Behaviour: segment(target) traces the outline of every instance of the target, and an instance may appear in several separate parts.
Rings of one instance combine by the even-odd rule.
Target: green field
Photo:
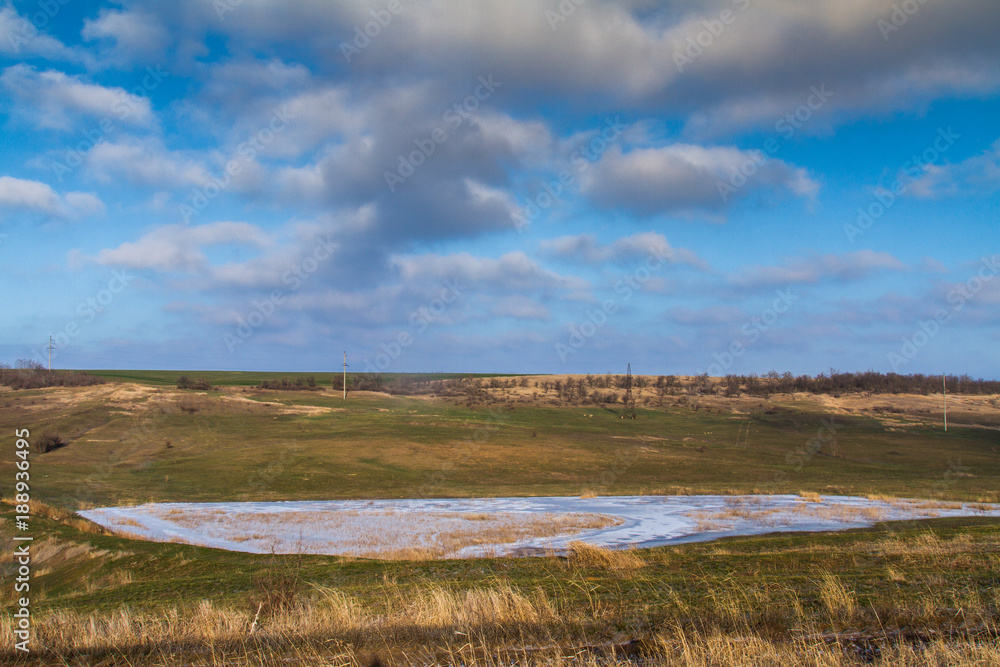
[[[897,415],[889,426],[878,415],[832,415],[813,402],[753,401],[736,412],[708,408],[696,410],[682,403],[659,409],[640,409],[638,420],[621,420],[619,407],[603,405],[561,407],[503,404],[469,406],[449,399],[353,393],[345,402],[339,392],[233,391],[181,391],[162,385],[168,377],[142,373],[148,389],[133,388],[109,396],[116,383],[95,388],[9,392],[0,399],[0,421],[15,427],[60,434],[70,445],[34,458],[35,495],[62,505],[181,500],[382,498],[605,494],[660,494],[678,492],[802,492],[906,495],[974,500],[995,498],[1000,487],[1000,430],[954,426],[947,432],[917,416]],[[258,383],[257,375],[227,374],[236,385]],[[1000,424],[1000,411],[974,417],[981,424]]]
[[[416,664],[416,658],[496,664],[496,654],[521,663],[559,664],[556,654],[575,647],[642,645],[650,664],[729,664],[722,656],[750,655],[745,664],[850,664],[869,655],[846,646],[848,635],[885,653],[884,664],[926,664],[929,650],[942,652],[941,664],[964,664],[970,650],[1000,660],[995,634],[1000,613],[1000,521],[976,518],[887,524],[847,533],[775,535],[628,553],[455,561],[391,562],[329,557],[256,556],[174,544],[155,544],[107,534],[70,513],[78,507],[152,501],[179,501],[694,493],[841,493],[1000,501],[1000,416],[996,411],[956,412],[948,433],[901,397],[878,397],[893,410],[834,415],[821,400],[798,396],[723,402],[671,396],[664,405],[641,403],[636,420],[622,419],[620,404],[548,406],[544,396],[532,402],[358,393],[254,390],[265,374],[182,373],[225,388],[220,391],[176,390],[177,372],[106,373],[108,385],[4,392],[0,397],[0,423],[33,434],[58,433],[67,446],[31,456],[33,523],[36,552],[33,609],[38,636],[52,664],[365,664],[371,654],[388,663]],[[557,647],[528,657],[513,653],[530,646]],[[5,457],[0,475],[13,480],[13,457]],[[13,572],[14,562],[5,554],[4,572]]]

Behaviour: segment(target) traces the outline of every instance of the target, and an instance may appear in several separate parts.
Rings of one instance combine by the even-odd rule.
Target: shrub
[[[13,368],[6,364],[0,364],[0,385],[8,386],[15,390],[40,388],[56,386],[87,386],[105,383],[102,379],[79,371],[49,371],[40,364],[31,360],[19,359]]]
[[[35,441],[35,446],[38,451],[42,453],[46,453],[66,446],[68,443],[62,440],[60,435],[48,432],[43,434]]]
[[[186,389],[201,390],[205,391],[213,389],[211,383],[204,379],[200,378],[193,380],[193,381],[186,376],[183,375],[178,378],[177,385],[178,389]]]

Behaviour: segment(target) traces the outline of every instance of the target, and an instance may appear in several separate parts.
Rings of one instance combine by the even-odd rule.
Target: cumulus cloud
[[[895,271],[905,271],[908,267],[889,253],[862,250],[843,254],[828,254],[792,260],[781,266],[759,266],[749,267],[731,278],[732,284],[742,287],[777,286],[785,285],[817,283],[822,280],[830,280],[845,282],[861,279],[875,272],[886,270]]]
[[[94,193],[80,192],[68,192],[61,196],[48,185],[42,182],[5,176],[0,176],[0,208],[17,209],[38,213],[55,218],[76,218],[101,213],[106,209],[103,203]]]
[[[543,241],[539,244],[539,250],[546,255],[598,266],[610,263],[620,263],[646,260],[652,253],[659,257],[665,257],[672,263],[685,264],[699,268],[707,268],[707,264],[689,249],[674,249],[663,235],[655,232],[641,232],[629,236],[620,238],[608,245],[601,245],[595,235],[589,233],[565,236]]]
[[[0,9],[0,53],[5,55],[23,58],[37,56],[70,61],[75,61],[79,59],[75,53],[58,40],[40,30],[26,18],[21,16],[13,7],[3,5]]]
[[[684,75],[661,98],[664,103],[691,104],[692,116],[686,121],[691,132],[725,134],[755,126],[771,127],[775,121],[804,102],[813,86],[825,85],[834,92],[818,124],[821,129],[861,114],[907,109],[943,96],[990,94],[1000,88],[1000,49],[986,24],[1000,19],[1000,7],[988,0],[978,0],[958,6],[945,0],[926,0],[898,31],[891,20],[898,4],[892,0],[846,0],[836,3],[759,0],[747,11],[734,11],[734,21],[684,68]],[[687,44],[706,30],[704,21],[717,20],[722,6],[710,3],[668,29],[676,53],[683,53]],[[815,120],[805,131],[817,129]]]
[[[158,141],[133,139],[117,142],[103,141],[93,146],[86,156],[86,164],[92,175],[98,180],[104,182],[124,181],[130,183],[158,188],[194,186],[203,185],[209,181],[210,173],[198,159],[167,151]]]
[[[907,185],[907,193],[923,198],[936,198],[968,193],[991,194],[1000,189],[1000,140],[997,140],[988,150],[960,162],[941,165],[928,165],[924,167],[922,174]]]
[[[291,48],[307,52],[322,64],[323,76],[338,77],[346,65],[378,81],[420,80],[430,72],[456,86],[488,71],[516,82],[525,104],[537,93],[587,102],[606,111],[626,108],[682,115],[698,112],[689,121],[695,129],[724,133],[754,125],[774,124],[775,118],[795,108],[811,86],[825,84],[837,93],[829,105],[840,121],[870,112],[906,109],[945,95],[983,95],[1000,88],[1000,50],[992,27],[1000,22],[1000,6],[991,0],[973,0],[957,4],[944,0],[925,0],[901,30],[885,33],[879,22],[891,22],[896,0],[844,0],[835,4],[820,1],[756,0],[741,11],[740,4],[719,0],[700,3],[664,2],[653,6],[628,2],[574,3],[574,12],[563,18],[550,0],[447,0],[404,8],[368,47],[347,59],[340,48],[385,5],[377,0],[337,4],[302,2],[292,8],[280,3],[244,3],[220,20],[211,6],[193,0],[184,0],[169,12],[193,18],[178,28],[194,39],[210,24],[227,36],[232,53],[251,53],[264,42],[276,50]],[[686,64],[677,59],[725,9],[733,12],[733,20]],[[147,1],[134,3],[168,23],[167,9]]]
[[[40,128],[67,130],[77,125],[81,116],[101,119],[106,118],[138,126],[150,125],[154,117],[148,98],[133,96],[120,87],[108,87],[87,83],[74,76],[55,70],[39,71],[29,65],[19,64],[6,68],[0,75],[0,83],[18,103],[17,112]]]
[[[170,35],[162,21],[161,17],[152,12],[105,10],[100,11],[96,19],[86,19],[81,35],[85,40],[105,42],[111,61],[119,63],[148,63],[162,57],[170,42]]]
[[[617,145],[609,150],[593,168],[584,173],[581,192],[594,204],[606,209],[623,210],[642,216],[650,216],[662,213],[697,214],[701,212],[722,212],[736,196],[744,196],[749,191],[765,188],[789,191],[798,196],[809,197],[816,193],[819,186],[804,170],[776,159],[768,159],[758,152],[744,151],[734,147],[706,147],[690,144],[675,144],[659,148],[638,148],[625,153]],[[722,189],[731,185],[731,178],[746,163],[757,166],[755,171],[735,193]]]
[[[395,257],[393,263],[402,278],[407,281],[434,279],[442,282],[448,279],[459,281],[470,286],[477,291],[520,291],[582,289],[590,285],[578,277],[560,275],[544,268],[521,251],[515,251],[496,258],[476,257],[466,252],[449,255],[426,254]]]
[[[521,295],[515,295],[501,299],[490,309],[490,314],[495,317],[503,317],[521,320],[549,320],[551,315],[548,307],[531,298]]]
[[[123,243],[116,248],[101,250],[92,260],[103,265],[174,272],[197,272],[206,269],[209,264],[203,247],[217,245],[237,245],[265,247],[270,238],[256,226],[241,222],[217,222],[198,226],[170,225],[156,228],[136,241]]]

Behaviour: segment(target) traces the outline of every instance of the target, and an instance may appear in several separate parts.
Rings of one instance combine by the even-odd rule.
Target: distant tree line
[[[840,372],[832,368],[829,373],[821,373],[815,376],[804,375],[794,376],[788,371],[782,374],[772,371],[761,378],[755,374],[745,375],[727,375],[722,381],[723,393],[730,396],[744,394],[755,396],[767,396],[774,393],[805,393],[835,395],[863,393],[868,394],[915,394],[926,395],[941,392],[943,383],[941,375],[882,373],[869,370],[864,372]],[[1000,380],[974,379],[967,374],[946,376],[944,383],[949,393],[974,394],[1000,394]]]
[[[293,380],[288,378],[266,380],[262,381],[258,388],[262,389],[296,391],[313,391],[322,389],[317,384],[314,376],[303,377],[299,376]]]
[[[833,370],[815,376],[773,372],[763,375],[729,375],[723,378],[710,378],[707,374],[683,378],[675,375],[655,376],[634,375],[632,379],[633,390],[648,397],[715,395],[767,397],[777,393],[806,393],[838,396],[844,394],[926,394],[939,393],[942,387],[942,377],[937,375],[882,373],[871,371],[850,373]],[[622,401],[627,376],[611,374],[549,379],[531,379],[525,376],[511,377],[436,379],[417,376],[385,377],[379,374],[356,374],[349,377],[350,388],[401,394],[434,394],[462,399],[470,404],[495,402],[507,390],[517,388],[532,388],[534,398],[544,397],[570,404],[608,404]],[[946,377],[948,393],[977,394],[1000,394],[1000,381],[971,378],[967,375]]]
[[[68,371],[64,370],[50,371],[41,364],[30,359],[18,359],[12,368],[9,364],[0,363],[0,385],[8,386],[16,390],[60,386],[90,386],[104,383],[104,379],[79,371]]]

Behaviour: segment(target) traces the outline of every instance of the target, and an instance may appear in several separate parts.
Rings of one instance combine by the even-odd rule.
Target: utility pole
[[[346,400],[347,396],[346,371],[348,367],[347,360],[347,355],[345,350],[344,354],[343,369],[343,399]]]
[[[625,401],[625,408],[621,418],[627,418],[636,419],[636,414],[635,403],[632,391],[632,377],[630,363],[628,365],[625,385],[626,393],[624,401]]]
[[[51,361],[52,354],[52,350],[55,349],[53,345],[53,339],[50,334],[49,341],[49,345],[47,349],[48,351],[48,369],[51,373],[52,368]]]
[[[946,375],[942,376],[943,391],[944,413],[944,430],[946,433],[948,429],[947,422],[947,408],[946,385]]]

